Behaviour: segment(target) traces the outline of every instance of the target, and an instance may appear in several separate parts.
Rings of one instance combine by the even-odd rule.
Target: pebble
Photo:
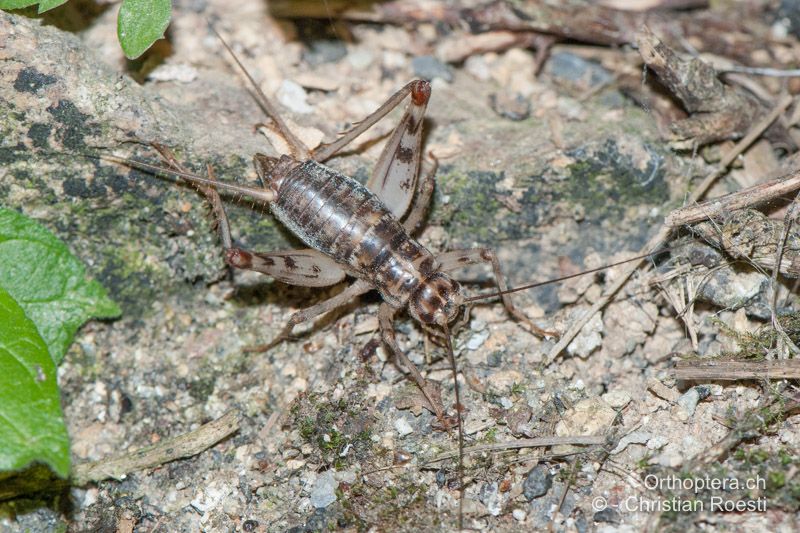
[[[356,480],[356,473],[350,470],[347,470],[339,472],[338,471],[334,473],[334,478],[339,482],[350,484],[353,484]]]
[[[665,446],[669,442],[667,438],[659,435],[652,438],[647,441],[646,445],[648,449],[653,450],[659,449]]]
[[[192,66],[185,64],[167,64],[159,67],[152,71],[147,77],[148,80],[155,81],[173,81],[181,83],[189,83],[193,81],[197,78],[198,74],[197,70]]]
[[[496,372],[487,377],[487,387],[491,393],[499,395],[505,395],[509,394],[514,385],[523,383],[524,379],[521,373],[513,370],[507,370],[505,371]]]
[[[307,94],[301,85],[291,80],[285,79],[277,91],[276,96],[280,103],[295,113],[306,114],[312,112],[312,108],[307,102]]]
[[[705,277],[697,296],[698,300],[711,303],[719,307],[733,311],[746,306],[747,313],[757,318],[764,319],[770,318],[770,312],[766,297],[768,292],[769,278],[758,272],[740,272],[733,269],[730,265],[723,266],[712,271],[709,276]]]
[[[549,472],[549,470],[544,464],[539,464],[529,472],[523,484],[523,494],[528,501],[541,497],[549,491],[552,486],[552,476]]]
[[[464,65],[464,69],[471,75],[480,81],[487,82],[491,77],[491,73],[484,56],[480,55],[472,55],[465,60]]]
[[[407,436],[414,431],[414,430],[409,423],[404,417],[401,417],[396,420],[394,424],[395,428],[401,437]]]
[[[545,71],[554,77],[582,86],[589,85],[583,88],[588,89],[608,83],[613,79],[613,75],[598,63],[587,60],[574,54],[561,52],[551,54],[545,65]]]
[[[529,99],[525,98],[520,93],[512,94],[505,92],[491,94],[489,97],[490,106],[495,113],[504,118],[514,121],[521,121],[526,119],[530,116],[531,110],[531,104]]]
[[[616,389],[601,396],[601,399],[613,408],[620,409],[626,406],[631,400],[631,394],[626,391],[620,389]]]
[[[374,60],[374,55],[367,50],[357,49],[348,54],[347,61],[355,70],[363,70],[370,66]]]
[[[416,57],[412,59],[411,65],[415,76],[429,80],[439,78],[447,82],[452,81],[453,75],[447,66],[433,56],[426,55]]]
[[[570,355],[582,358],[586,358],[596,349],[602,345],[602,338],[601,334],[604,328],[600,312],[596,313],[589,321],[571,343],[567,347],[567,351]]]
[[[337,500],[335,491],[338,487],[338,483],[335,478],[334,473],[331,469],[319,475],[313,485],[310,495],[311,504],[318,509],[324,508]]]
[[[680,409],[679,418],[684,421],[693,416],[697,405],[700,399],[700,394],[695,388],[691,388],[678,398],[677,403]]]
[[[495,368],[501,366],[503,359],[503,353],[500,351],[494,351],[487,356],[487,365]]]
[[[604,433],[610,426],[616,417],[618,413],[602,400],[596,397],[585,399],[577,403],[574,407],[564,414],[563,419],[558,422],[555,429],[556,435],[560,436],[581,435],[595,435]],[[561,445],[553,447],[553,452],[557,454],[573,452],[576,448],[570,445]]]
[[[326,63],[332,63],[338,61],[347,55],[347,49],[345,45],[342,41],[338,40],[316,39],[307,44],[307,48],[303,53],[303,58],[309,65],[314,66]]]
[[[621,519],[620,515],[616,510],[611,507],[607,507],[593,514],[593,520],[596,522],[602,522],[615,524],[619,524]]]
[[[470,321],[470,329],[473,331],[482,331],[486,328],[487,324],[485,320],[477,318],[475,318]]]
[[[493,482],[491,483],[484,483],[481,488],[479,494],[479,499],[486,507],[488,512],[493,516],[497,516],[501,513],[503,506],[503,498],[498,489],[498,482]]]
[[[466,348],[473,351],[478,349],[488,339],[489,335],[489,331],[483,331],[472,335],[472,337],[467,341]]]
[[[620,439],[617,445],[610,453],[613,455],[620,453],[631,443],[638,444],[644,444],[651,440],[651,433],[640,431],[635,431],[624,436]]]
[[[514,519],[520,522],[524,522],[526,518],[527,514],[524,510],[520,509],[515,509],[512,511],[512,515]]]

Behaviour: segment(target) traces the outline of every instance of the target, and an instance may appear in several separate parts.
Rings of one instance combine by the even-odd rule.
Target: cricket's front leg
[[[413,363],[399,347],[395,338],[394,323],[394,317],[397,310],[386,303],[382,303],[379,312],[379,322],[383,340],[386,345],[391,349],[395,356],[406,368],[419,387],[429,405],[430,410],[435,414],[444,427],[448,427],[441,398],[441,393],[439,389],[425,379]]]

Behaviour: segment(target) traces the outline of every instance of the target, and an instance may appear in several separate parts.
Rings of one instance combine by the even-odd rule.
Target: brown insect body
[[[348,274],[365,281],[374,286],[389,305],[397,308],[408,307],[413,317],[424,323],[434,323],[453,318],[462,304],[460,285],[439,270],[439,264],[431,252],[411,237],[400,222],[374,193],[354,179],[312,160],[300,163],[285,155],[276,165],[269,164],[272,174],[267,177],[267,186],[276,192],[276,201],[270,203],[271,211],[281,222],[310,247],[325,254],[347,270]],[[287,268],[292,269],[290,256],[285,258]]]

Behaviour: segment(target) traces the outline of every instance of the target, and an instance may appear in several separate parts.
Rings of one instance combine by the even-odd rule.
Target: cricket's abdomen
[[[436,270],[437,264],[431,253],[409,236],[401,224],[387,209],[375,194],[355,180],[314,161],[307,161],[292,169],[281,181],[276,200],[270,205],[277,218],[309,246],[329,256],[355,276],[371,282],[389,304],[399,307],[405,305],[413,291]]]

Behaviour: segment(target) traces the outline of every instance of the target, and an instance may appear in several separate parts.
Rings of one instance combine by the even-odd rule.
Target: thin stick
[[[80,486],[110,478],[119,480],[134,471],[156,467],[174,460],[193,456],[214,445],[239,429],[242,416],[238,411],[229,411],[221,417],[204,425],[197,429],[170,439],[165,440],[153,446],[144,448],[112,458],[79,464],[74,467],[72,473],[73,485]]]
[[[689,205],[674,210],[668,214],[665,220],[665,224],[672,228],[694,223],[711,218],[715,218],[724,213],[760,204],[800,189],[800,168],[794,164],[792,169],[781,177],[768,181],[694,205]]]
[[[509,442],[501,443],[478,445],[462,449],[464,455],[478,453],[510,450],[534,447],[548,447],[560,445],[601,445],[606,443],[606,437],[602,435],[588,436],[545,437],[526,439],[521,439]],[[460,451],[451,451],[437,456],[427,461],[426,464],[447,460],[457,456]]]
[[[745,150],[781,115],[793,100],[791,96],[785,95],[772,111],[761,120],[724,156],[720,162],[718,170],[707,176],[689,197],[689,203],[696,203],[720,176],[726,172],[727,168],[734,159]],[[608,304],[641,264],[643,260],[638,260],[629,264],[603,296],[594,303],[589,310],[574,323],[550,351],[545,361],[545,366],[549,365],[557,358],[595,314]],[[672,231],[671,227],[664,224],[642,249],[640,255],[647,255],[648,251],[662,246]]]
[[[705,361],[691,360],[679,362],[672,373],[674,378],[686,380],[729,380],[762,379],[772,380],[783,379],[800,379],[800,359],[786,359],[784,360],[760,361],[716,360]]]

